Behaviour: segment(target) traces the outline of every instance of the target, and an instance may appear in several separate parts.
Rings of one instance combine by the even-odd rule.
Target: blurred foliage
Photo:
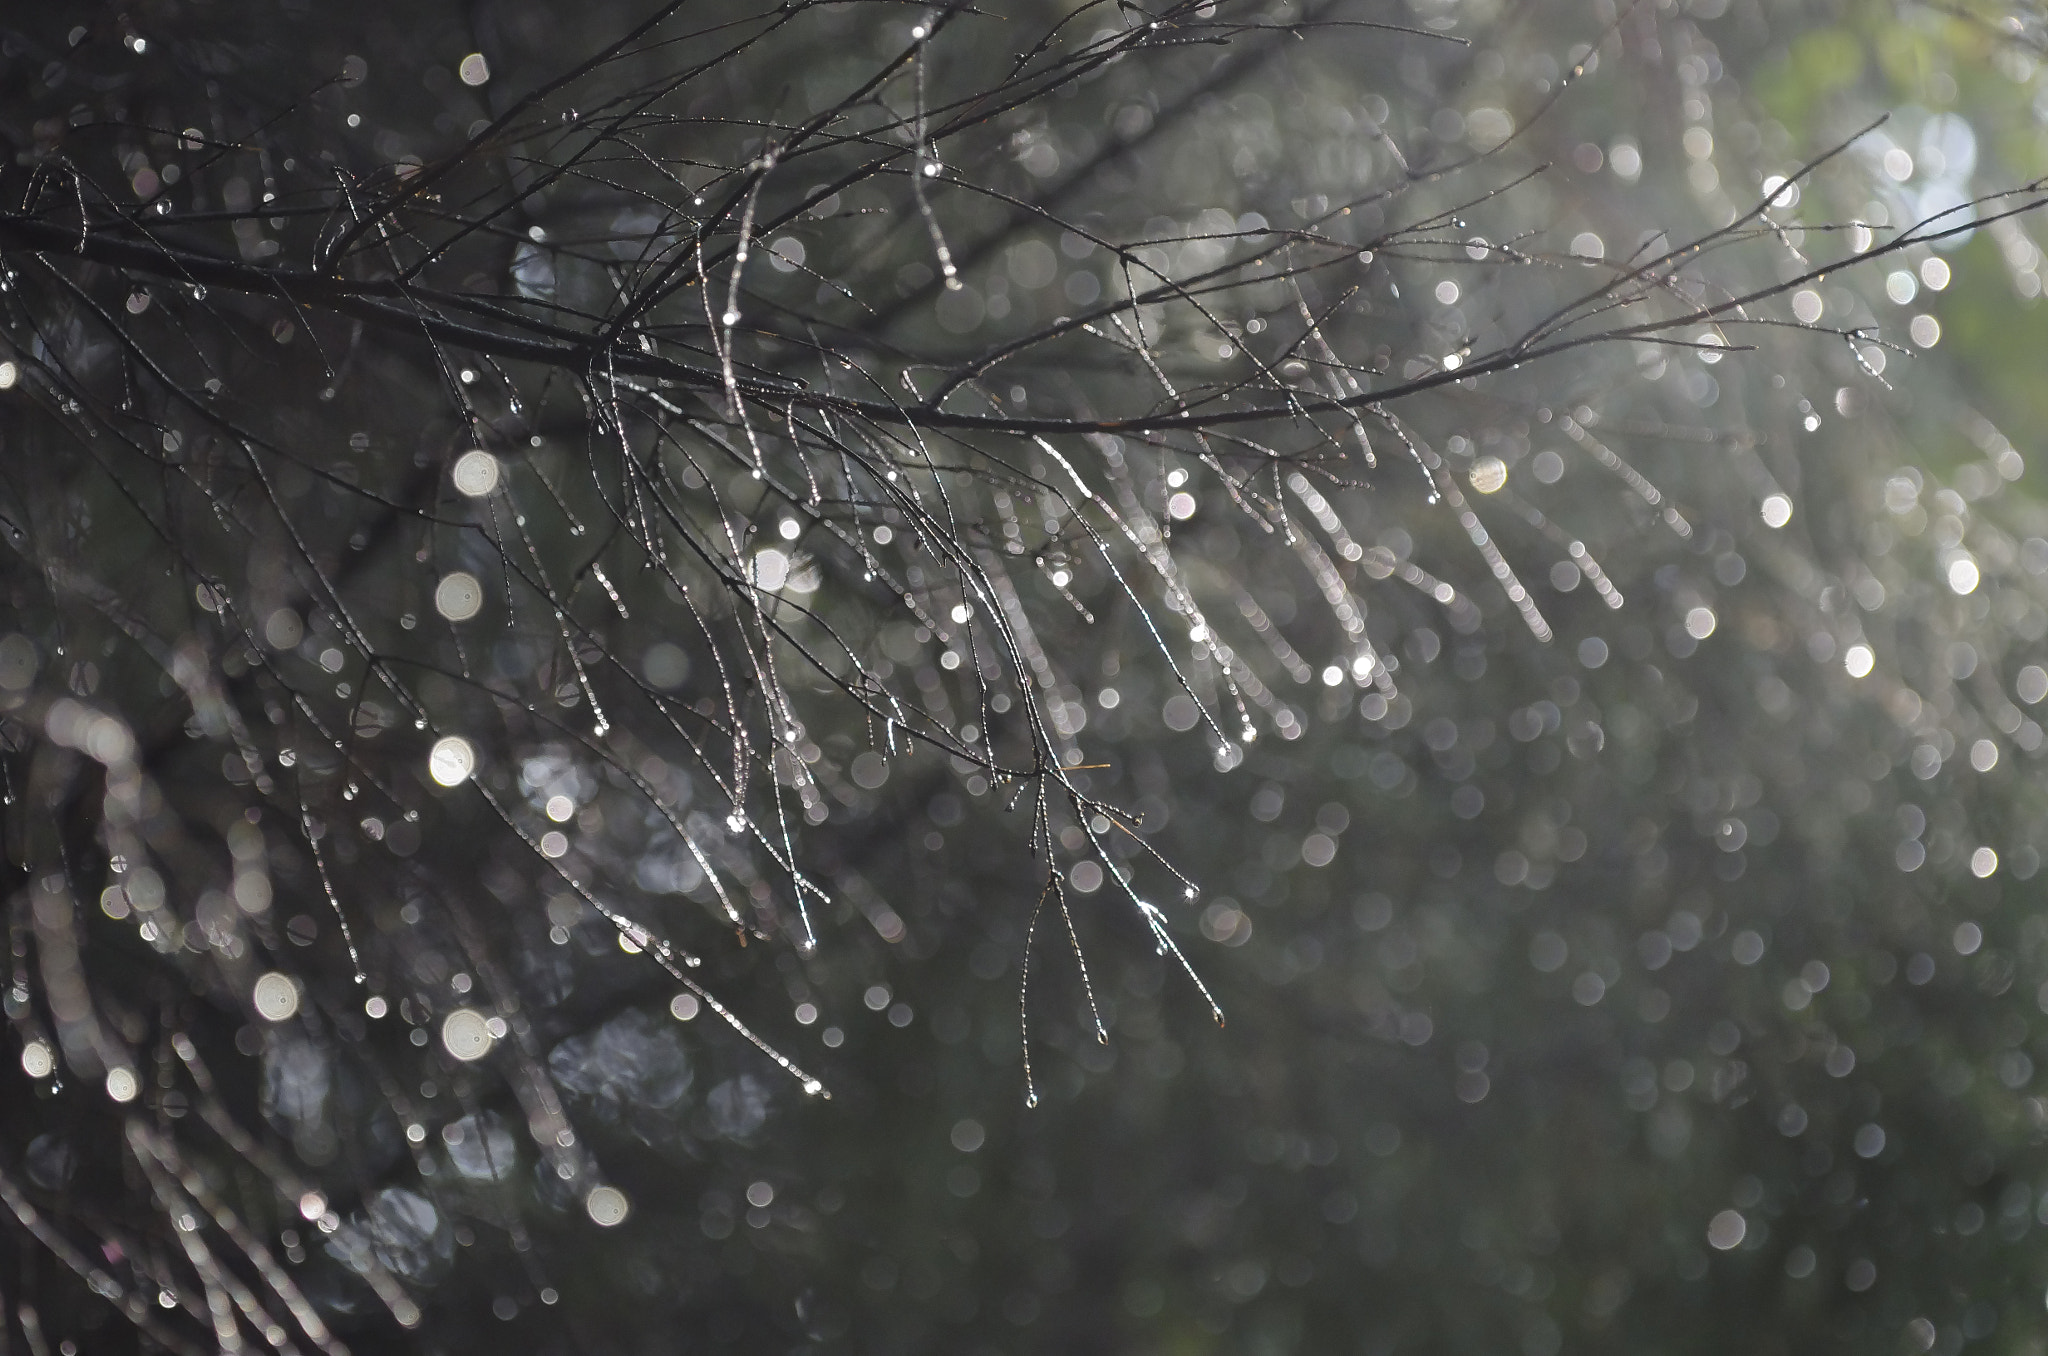
[[[672,809],[736,881],[781,879],[724,818],[749,806],[645,718],[599,751],[584,708],[712,692],[709,653],[662,615],[662,580],[620,573],[618,618],[590,626],[615,674],[581,681],[553,617],[477,645],[478,663],[530,705],[427,676],[434,729],[486,729],[505,821],[425,777],[430,740],[389,709],[351,755],[419,818],[341,806],[339,758],[321,764],[330,838],[233,748],[117,619],[177,614],[252,712],[291,685],[356,720],[343,626],[283,588],[254,605],[267,650],[191,609],[195,581],[286,578],[286,542],[148,535],[65,423],[62,333],[16,330],[0,412],[10,529],[52,501],[83,510],[61,558],[107,585],[98,612],[54,597],[49,555],[11,562],[5,642],[13,1057],[0,1075],[0,1298],[28,1351],[206,1348],[237,1275],[284,1319],[261,1250],[354,1350],[993,1352],[2043,1352],[2048,924],[2039,911],[2048,594],[2038,223],[2022,214],[1764,296],[1746,319],[1589,347],[1419,391],[1390,410],[1447,471],[1432,479],[1379,423],[1374,467],[1270,492],[1294,526],[1240,509],[1187,445],[1072,440],[1170,531],[1187,578],[1275,693],[1255,741],[1205,738],[1191,698],[1227,713],[1232,680],[1176,633],[1184,692],[1114,575],[1029,501],[1017,516],[1056,556],[1030,583],[1076,815],[1015,809],[968,737],[902,754],[825,682],[788,672],[821,785],[796,855],[828,894],[811,951],[781,904],[734,928],[653,801]],[[2048,171],[2041,15],[1984,5],[1412,2],[1354,15],[1422,30],[1258,32],[1139,53],[961,136],[989,194],[939,206],[966,288],[943,290],[927,225],[900,182],[847,196],[852,224],[795,220],[761,304],[812,318],[875,372],[941,368],[1050,324],[1117,285],[1076,227],[1196,270],[1217,236],[1301,230],[1300,249],[1432,224],[1306,281],[1347,361],[1388,385],[1501,351],[1607,261],[1709,235],[1798,177],[1765,228],[1704,252],[1690,304],[1798,279],[1911,226]],[[10,213],[37,165],[109,172],[66,118],[118,92],[116,62],[171,51],[154,91],[182,114],[203,71],[223,145],[303,105],[359,184],[438,165],[520,91],[646,17],[615,6],[475,5],[463,19],[366,4],[344,14],[157,0],[130,13],[59,5],[0,35]],[[298,495],[352,596],[432,622],[429,553],[338,544],[375,516],[340,486],[436,491],[476,430],[424,345],[301,324],[336,354],[290,370],[229,358],[238,407],[312,451]],[[114,774],[54,805],[53,745],[89,753],[102,707],[134,729],[170,840],[223,875],[165,870],[176,929],[142,940],[90,806]],[[486,412],[527,513],[536,567],[593,559],[567,524],[610,522],[588,407],[522,368],[523,409]],[[790,120],[904,44],[925,11],[842,5],[752,56],[692,117]],[[459,289],[602,314],[650,222],[597,222],[567,190],[497,241]],[[816,606],[957,730],[974,710],[977,651],[853,588],[862,558],[822,545]],[[1165,403],[1144,364],[1063,332],[989,378],[990,408],[1093,416]],[[76,962],[136,1060],[121,1098],[53,1034],[52,957],[73,917],[45,872],[59,854],[78,900]],[[1161,306],[1184,387],[1301,328],[1287,288],[1246,275],[1217,328]],[[813,1098],[549,870],[565,860],[704,955],[692,975],[832,1093]],[[1387,684],[1357,673],[1319,573],[1285,538],[1318,518],[1312,495],[1361,548],[1341,561]],[[1103,872],[1125,866],[1162,898],[1142,842],[1201,888],[1161,908],[1227,1025]],[[952,15],[958,63],[995,72],[1062,7]],[[214,252],[248,265],[309,245],[321,214],[252,218],[245,181]],[[211,183],[182,115],[123,176]],[[464,1060],[450,1010],[512,1018],[488,1059]],[[1537,639],[1474,543],[1496,544],[1553,636]],[[1225,4],[1174,20],[1300,21],[1303,8]],[[39,261],[62,252],[0,235],[16,288]],[[292,1011],[268,1021],[257,973],[293,976]],[[1075,936],[1041,894],[1048,856],[1067,884]],[[794,797],[802,776],[770,737],[758,761]],[[999,448],[1049,484],[1058,474],[1020,433]],[[1019,223],[1010,201],[1044,190],[1061,222]],[[76,308],[129,286],[112,266],[80,283]],[[138,1335],[94,1289],[131,1298],[158,1335]],[[251,302],[237,341],[285,343]],[[1328,218],[1388,186],[1372,226]],[[488,552],[440,555],[497,588]],[[179,550],[228,572],[158,575]],[[802,496],[755,505],[766,532]],[[1086,8],[1079,29],[1138,19]]]

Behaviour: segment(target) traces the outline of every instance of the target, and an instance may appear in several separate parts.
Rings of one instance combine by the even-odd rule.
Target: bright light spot
[[[1322,680],[1325,685],[1331,687],[1339,686],[1344,680],[1345,676],[1343,669],[1336,665],[1329,665],[1322,672]]]
[[[1704,640],[1713,634],[1717,624],[1716,614],[1710,609],[1703,606],[1690,609],[1685,616],[1684,623],[1687,633],[1697,640]]]
[[[475,751],[467,740],[459,736],[448,736],[437,740],[430,752],[428,763],[429,773],[435,782],[445,787],[458,787],[471,776],[475,769]]]
[[[1546,449],[1535,456],[1531,462],[1531,469],[1538,481],[1544,484],[1554,484],[1561,479],[1565,469],[1563,459],[1560,454],[1553,450]]]
[[[1974,560],[1966,555],[1959,555],[1946,567],[1947,582],[1953,592],[1959,595],[1968,595],[1978,587],[1981,578],[1979,568]]]
[[[749,1185],[745,1193],[749,1205],[757,1209],[764,1209],[772,1203],[775,1197],[774,1185],[766,1181],[756,1181]]]
[[[464,57],[458,66],[458,75],[466,86],[477,87],[487,83],[490,78],[490,72],[486,58],[480,53],[471,53]]]
[[[1219,901],[1206,907],[1198,924],[1205,937],[1214,942],[1233,947],[1242,945],[1249,940],[1253,930],[1252,920],[1240,909],[1232,904]]]
[[[451,477],[456,489],[465,496],[476,498],[488,496],[497,488],[501,475],[500,463],[494,455],[481,449],[474,449],[463,454],[456,462]]]
[[[19,380],[20,370],[17,364],[11,361],[0,362],[0,390],[10,389],[16,385]]]
[[[40,1079],[48,1076],[55,1070],[55,1061],[52,1048],[43,1040],[31,1040],[24,1045],[20,1059],[21,1066],[25,1074],[32,1079]]]
[[[1792,517],[1793,507],[1791,500],[1783,494],[1773,494],[1766,497],[1761,504],[1761,516],[1766,526],[1775,529],[1780,529],[1787,525]]]
[[[1988,772],[1996,766],[1999,760],[1999,751],[1996,743],[1988,738],[1977,740],[1972,746],[1970,754],[1971,765],[1978,772]]]
[[[1888,274],[1885,281],[1886,294],[1891,301],[1902,306],[1908,304],[1918,295],[1918,282],[1910,271],[1900,269]]]
[[[624,1193],[617,1188],[608,1185],[594,1188],[585,1199],[586,1211],[593,1222],[604,1228],[615,1227],[626,1219],[630,1209],[629,1203]]]
[[[673,690],[681,686],[688,676],[690,667],[687,655],[678,647],[666,641],[660,641],[649,647],[643,658],[643,672],[651,685],[664,690]]]
[[[1920,278],[1925,287],[1933,291],[1944,291],[1951,281],[1951,270],[1946,261],[1938,257],[1931,256],[1921,262],[1919,269]]]
[[[1633,182],[1640,176],[1642,165],[1640,152],[1634,141],[1622,140],[1611,144],[1608,153],[1608,162],[1615,174],[1626,182]]]
[[[2015,685],[2017,695],[2029,705],[2036,704],[2048,696],[2048,671],[2037,665],[2028,665],[2020,670]]]
[[[551,831],[542,835],[539,846],[543,856],[550,860],[558,859],[566,854],[569,845],[567,837],[559,831]]]
[[[265,622],[264,632],[265,640],[274,648],[281,651],[294,649],[304,637],[304,629],[302,621],[293,609],[286,607],[275,610]]]
[[[1505,485],[1507,477],[1507,467],[1499,457],[1483,456],[1475,462],[1469,474],[1470,483],[1475,491],[1482,494],[1494,494]]]
[[[1914,170],[1913,157],[1901,147],[1893,147],[1885,152],[1882,163],[1886,173],[1897,182],[1904,182],[1912,177]]]
[[[1462,354],[1454,352],[1444,356],[1442,364],[1446,371],[1455,371],[1463,365],[1464,359]]]
[[[484,592],[479,581],[467,572],[455,571],[442,578],[435,591],[435,606],[440,615],[451,621],[466,621],[476,616],[481,609]]]
[[[1996,872],[1998,865],[1998,855],[1990,846],[1980,846],[1971,854],[1970,867],[1973,875],[1981,879],[1990,877]]]
[[[1603,258],[1605,250],[1604,242],[1598,234],[1589,231],[1580,233],[1573,238],[1570,248],[1571,255],[1586,260],[1598,260]]]
[[[1437,283],[1433,291],[1437,301],[1442,305],[1449,306],[1455,304],[1459,298],[1460,292],[1458,284],[1454,281],[1446,279]]]
[[[109,1098],[118,1103],[125,1103],[134,1100],[141,1088],[135,1072],[125,1067],[116,1067],[107,1074],[105,1082],[105,1089]]]
[[[1168,513],[1174,519],[1184,521],[1192,517],[1196,511],[1197,505],[1195,497],[1184,490],[1172,495],[1168,502]]]
[[[298,1209],[303,1219],[310,1221],[318,1220],[327,1213],[328,1203],[323,1194],[317,1191],[308,1191],[301,1196],[298,1202]]]
[[[1746,1221],[1740,1212],[1728,1208],[1716,1214],[1709,1223],[1707,1237],[1711,1246],[1718,1250],[1727,1251],[1739,1246],[1746,1236],[1747,1229]]]
[[[1719,350],[1725,346],[1725,341],[1719,332],[1712,330],[1707,330],[1700,333],[1696,341],[1701,346],[1696,355],[1701,362],[1707,365],[1716,365],[1724,356]]]
[[[867,751],[855,757],[849,766],[849,772],[855,783],[865,789],[873,790],[883,785],[889,777],[889,767],[887,761],[879,754],[873,751]]]
[[[388,1014],[389,1008],[387,1000],[380,996],[372,996],[365,1003],[365,1010],[368,1016],[373,1019],[381,1019]]]
[[[697,996],[686,992],[676,994],[668,1008],[675,1019],[681,1021],[691,1021],[698,1015],[701,1006]]]
[[[893,529],[885,524],[875,526],[872,535],[876,545],[888,545],[893,539],[894,534]]]
[[[786,541],[794,541],[800,536],[802,529],[801,524],[792,518],[785,518],[779,523],[778,532],[782,539]]]
[[[1476,148],[1496,148],[1513,136],[1515,126],[1513,118],[1506,110],[1491,106],[1482,106],[1471,111],[1467,116],[1467,130],[1470,143]]]
[[[779,549],[767,548],[757,553],[754,560],[754,582],[761,590],[774,591],[783,588],[789,577],[790,557]]]
[[[1923,313],[1914,317],[1909,326],[1909,335],[1916,346],[1926,349],[1935,345],[1940,341],[1941,329],[1939,321],[1931,315]]]
[[[964,624],[974,615],[970,605],[963,603],[954,606],[950,611],[951,620],[956,624]]]
[[[1779,176],[1773,175],[1766,178],[1763,183],[1763,195],[1766,202],[1772,208],[1787,210],[1797,206],[1801,195],[1799,185]]]
[[[549,798],[545,806],[545,812],[549,819],[557,823],[565,822],[574,815],[576,807],[574,800],[565,795],[557,795]]]
[[[1869,675],[1873,670],[1875,657],[1872,649],[1868,645],[1858,644],[1849,647],[1844,656],[1845,669],[1851,677],[1860,679]]]
[[[1811,289],[1802,289],[1794,294],[1792,304],[1795,316],[1803,323],[1812,324],[1820,319],[1824,310],[1824,303],[1819,293]]]
[[[291,978],[283,973],[272,971],[259,977],[253,988],[253,1003],[259,1015],[269,1022],[281,1022],[293,1017],[299,1009],[300,1000],[297,986]]]
[[[441,1042],[449,1054],[458,1061],[471,1062],[481,1059],[489,1052],[495,1042],[486,1018],[480,1012],[467,1008],[457,1008],[448,1014],[441,1025]]]

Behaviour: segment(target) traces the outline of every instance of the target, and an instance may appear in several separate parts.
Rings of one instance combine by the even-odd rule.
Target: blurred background
[[[2020,209],[2048,154],[2043,14],[2002,4],[1422,0],[1312,4],[685,7],[538,103],[516,102],[655,16],[629,3],[307,6],[153,0],[47,6],[0,22],[8,327],[0,344],[8,609],[0,616],[13,1042],[0,1083],[0,1332],[29,1352],[336,1346],[365,1350],[1293,1353],[2046,1352],[2048,931],[2040,899],[2048,605],[2040,223]],[[775,642],[802,738],[742,747],[745,605],[679,611],[694,576],[631,565],[609,445],[640,437],[599,374],[406,336],[367,311],[127,256],[77,262],[29,231],[126,211],[131,233],[248,269],[300,268],[409,181],[427,183],[380,246],[433,312],[505,334],[595,332],[630,310],[713,209],[765,222],[748,275],[646,308],[646,352],[840,381],[855,399],[920,401],[953,376],[991,418],[1130,419],[1182,403],[1403,388],[1334,469],[1242,469],[1274,434],[938,432],[918,451],[972,551],[1013,567],[1031,642],[976,650],[912,518],[850,491],[835,541],[773,396],[678,395],[679,501],[764,535],[728,552],[754,587],[806,605],[954,741],[921,749],[803,669],[808,622],[790,612]],[[1075,799],[1037,820],[1031,783],[989,784],[999,714],[1035,689]],[[1137,265],[1217,290],[1062,326],[1147,286]],[[1665,327],[1486,366],[1531,333],[1582,337],[1656,316]],[[843,140],[766,174],[779,139],[829,109]],[[1155,636],[1196,598],[1241,657]],[[359,653],[403,654],[419,709],[380,695]],[[703,955],[689,988],[651,962],[644,923]],[[1047,61],[1157,24],[1157,38],[1038,81]],[[820,886],[807,948],[778,852]],[[1052,447],[1124,491],[1075,499]],[[141,438],[115,429],[132,386],[157,412]],[[1119,887],[1144,890],[1203,989]],[[718,1022],[713,994],[800,1072]],[[573,159],[560,129],[618,117]],[[1649,287],[1628,270],[1699,240]],[[80,991],[110,1036],[70,1035]],[[915,169],[849,170],[906,143]],[[860,586],[903,570],[915,605]],[[109,822],[124,767],[143,808]]]

